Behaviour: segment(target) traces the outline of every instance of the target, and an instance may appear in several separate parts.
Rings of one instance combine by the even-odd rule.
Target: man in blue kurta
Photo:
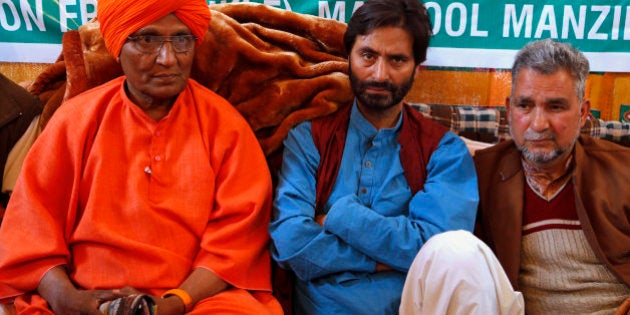
[[[344,39],[349,61],[349,76],[356,99],[352,105],[341,109],[333,115],[298,125],[289,134],[284,144],[283,164],[279,177],[274,205],[274,215],[270,228],[273,244],[272,254],[281,267],[293,271],[297,277],[294,287],[294,311],[298,314],[397,314],[406,275],[419,250],[433,235],[452,230],[473,230],[478,199],[476,177],[473,162],[464,143],[455,135],[411,109],[403,100],[411,86],[421,63],[425,60],[431,29],[430,20],[425,8],[416,0],[370,0],[356,11],[349,23]]]

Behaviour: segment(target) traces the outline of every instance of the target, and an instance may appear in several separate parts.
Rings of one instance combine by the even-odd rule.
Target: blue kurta
[[[272,256],[284,268],[293,270],[297,276],[294,302],[297,314],[397,314],[406,273],[420,248],[431,236],[449,230],[465,229],[471,231],[474,226],[478,200],[477,179],[472,159],[463,141],[451,132],[445,134],[430,159],[427,169],[427,178],[422,190],[413,195],[405,177],[399,156],[400,146],[397,139],[402,125],[402,114],[395,128],[377,130],[353,105],[340,170],[332,193],[324,208],[327,215],[323,228],[315,222],[315,174],[321,158],[312,139],[310,122],[305,122],[292,129],[284,143],[283,165],[280,173],[274,205],[274,215],[270,229],[273,242]],[[375,272],[377,262],[392,267],[393,271]]]

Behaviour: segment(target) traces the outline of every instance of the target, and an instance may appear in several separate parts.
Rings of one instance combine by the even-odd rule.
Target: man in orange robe
[[[118,298],[141,293],[153,296],[160,314],[281,314],[282,310],[271,294],[267,225],[270,217],[271,179],[264,156],[253,133],[246,122],[227,101],[189,78],[196,43],[202,40],[209,24],[210,14],[205,0],[131,1],[99,0],[98,16],[107,48],[119,61],[125,75],[73,98],[60,107],[35,143],[27,157],[0,229],[0,300],[13,301],[18,314],[100,314],[99,305]]]

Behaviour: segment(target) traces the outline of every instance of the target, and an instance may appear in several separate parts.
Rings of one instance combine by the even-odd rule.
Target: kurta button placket
[[[165,142],[164,135],[165,121],[161,121],[151,135],[151,142],[149,150],[151,175],[155,176],[159,176],[162,166],[160,166],[165,160]]]

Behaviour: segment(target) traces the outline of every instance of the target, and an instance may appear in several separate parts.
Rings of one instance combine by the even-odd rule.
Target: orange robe
[[[82,289],[113,289],[129,286],[156,296],[169,289],[178,287],[195,267],[208,268],[235,288],[209,299],[227,301],[223,307],[242,310],[249,300],[270,305],[275,311],[277,302],[271,297],[270,262],[267,247],[269,238],[267,230],[271,209],[271,179],[265,159],[255,136],[242,116],[224,99],[192,80],[178,98],[167,116],[158,122],[154,121],[128,99],[124,91],[123,76],[74,98],[61,106],[29,152],[0,230],[0,300],[27,293],[15,302],[18,309],[41,304],[41,297],[32,294],[44,274],[54,266],[67,264],[73,282]],[[203,300],[193,310],[205,314],[216,304]]]

